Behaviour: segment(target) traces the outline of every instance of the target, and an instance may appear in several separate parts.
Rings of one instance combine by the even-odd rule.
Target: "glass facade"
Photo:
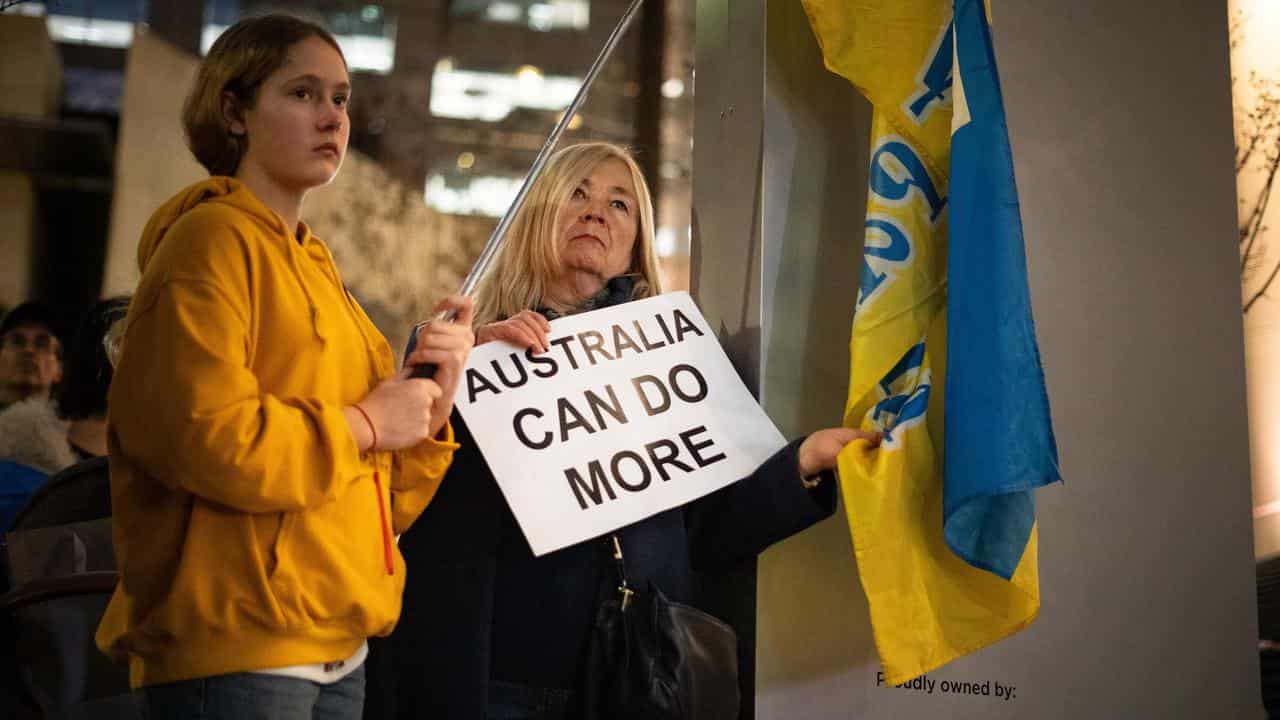
[[[300,8],[298,4],[231,0],[205,0],[205,21],[201,36],[201,52],[205,53],[220,34],[228,27],[242,17],[276,11],[303,16],[318,22],[334,34],[351,69],[382,74],[390,73],[394,66],[396,28],[395,14],[382,5],[357,2],[320,5]]]
[[[145,21],[149,8],[149,0],[59,0],[53,3],[27,2],[14,6],[9,12],[47,17],[50,37],[57,42],[119,48],[127,47],[132,43],[135,24]]]
[[[450,5],[450,15],[471,18],[487,22],[522,25],[537,31],[568,30],[584,30],[589,27],[590,15],[590,4],[588,0],[455,0]]]

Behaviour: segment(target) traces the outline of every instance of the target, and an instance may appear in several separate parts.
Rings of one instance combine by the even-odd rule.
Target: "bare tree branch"
[[[1266,280],[1256,292],[1252,293],[1248,300],[1243,304],[1243,313],[1247,314],[1254,304],[1260,299],[1265,296],[1268,289],[1280,272],[1280,261],[1277,261],[1273,266],[1271,271]]]
[[[1241,283],[1247,297],[1242,304],[1242,312],[1246,314],[1264,297],[1280,274],[1280,258],[1273,259],[1269,250],[1267,216],[1275,183],[1280,172],[1280,82],[1250,71],[1248,81],[1253,97],[1251,107],[1245,108],[1239,99],[1237,74],[1231,76],[1232,90],[1235,98],[1236,134],[1235,170],[1241,195],[1237,242],[1239,246]],[[1243,42],[1246,17],[1243,12],[1237,12],[1229,25],[1229,42],[1233,51]],[[1243,197],[1246,184],[1251,184],[1257,178],[1256,190],[1250,187],[1251,198]],[[1253,281],[1265,272],[1260,284]],[[1240,182],[1247,177],[1249,182]]]
[[[1270,201],[1275,179],[1280,166],[1280,153],[1275,153],[1270,160],[1265,182],[1254,205],[1253,209],[1240,229],[1241,241],[1245,245],[1241,254],[1241,272],[1245,271],[1247,263],[1254,253],[1257,241],[1263,229],[1263,221]]]

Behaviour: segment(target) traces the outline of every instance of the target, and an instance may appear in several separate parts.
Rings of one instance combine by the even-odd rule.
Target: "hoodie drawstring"
[[[380,515],[385,567],[388,575],[394,575],[394,562],[392,546],[392,540],[387,519],[387,514],[383,502],[383,495],[379,472],[375,469],[374,478],[376,497]]]
[[[320,329],[318,305],[315,300],[298,264],[297,254],[301,251],[296,243],[290,241],[288,251],[290,267],[308,303],[311,317],[313,332],[320,341],[327,340]]]

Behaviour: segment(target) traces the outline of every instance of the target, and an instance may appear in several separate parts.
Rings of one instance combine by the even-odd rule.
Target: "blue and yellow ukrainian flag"
[[[875,641],[889,684],[899,684],[1017,632],[1034,620],[1040,607],[1033,489],[1059,479],[1056,450],[1031,315],[1020,220],[1008,138],[985,6],[976,0],[802,0],[829,69],[849,79],[873,104],[872,141],[863,269],[851,340],[851,373],[845,425],[885,432],[878,450],[854,443],[840,457],[841,484],[861,579],[869,601]]]

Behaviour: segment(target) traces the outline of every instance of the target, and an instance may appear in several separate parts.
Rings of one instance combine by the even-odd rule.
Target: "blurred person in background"
[[[58,414],[50,394],[63,376],[63,352],[58,319],[49,307],[34,301],[21,304],[6,314],[0,324],[0,532],[7,530],[13,519],[29,498],[50,475],[74,463],[77,459],[67,440],[68,425]]]
[[[125,297],[115,297],[95,303],[83,317],[65,353],[65,371],[56,393],[58,415],[68,422],[67,437],[71,450],[79,461],[107,455],[107,395],[113,372],[112,362],[108,356],[106,341],[113,325],[126,315],[129,300]]]
[[[41,303],[32,301],[21,304],[6,314],[0,324],[0,410],[20,400],[32,398],[43,400],[50,399],[53,388],[62,378],[62,344],[59,339],[59,324],[52,310]]]

